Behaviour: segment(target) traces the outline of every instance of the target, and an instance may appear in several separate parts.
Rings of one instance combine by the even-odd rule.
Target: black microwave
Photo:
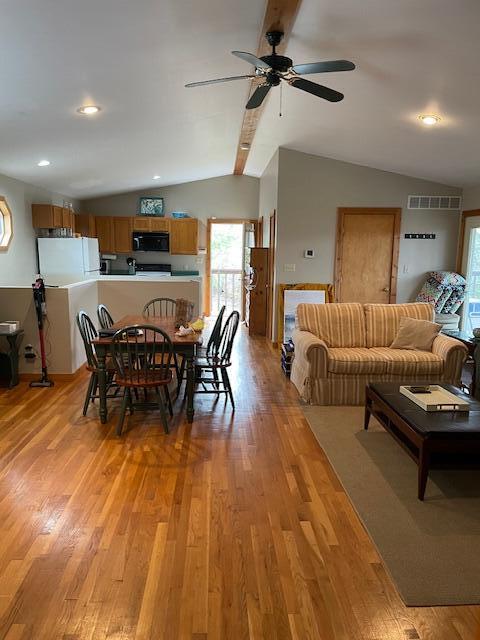
[[[132,237],[132,247],[133,251],[145,251],[168,252],[170,251],[169,242],[169,234],[165,232],[133,232]]]

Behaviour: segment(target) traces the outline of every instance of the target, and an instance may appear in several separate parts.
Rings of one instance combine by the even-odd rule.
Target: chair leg
[[[89,403],[91,398],[94,381],[95,374],[93,372],[90,377],[90,378],[85,399],[83,411],[83,416],[87,416],[86,415],[88,408]]]
[[[170,416],[173,417],[173,411],[170,394],[168,387],[168,385],[164,385],[164,390],[166,399],[168,406]]]
[[[157,396],[157,400],[160,411],[162,421],[164,428],[165,433],[168,434],[169,432],[167,418],[164,401],[163,400],[160,395],[159,393]]]
[[[116,430],[116,435],[120,436],[122,432],[123,426],[127,405],[129,401],[129,389],[125,388],[122,401],[121,408]]]
[[[93,382],[91,394],[91,402],[94,403],[95,399],[95,395],[97,394],[98,386],[98,376],[97,372],[92,374]]]
[[[181,386],[184,378],[185,372],[185,366],[186,360],[187,359],[183,358],[182,359],[179,370],[179,374],[177,380],[177,398],[179,395]]]
[[[134,411],[132,399],[131,389],[127,387],[127,391],[128,403],[130,415],[133,415]]]
[[[218,391],[219,388],[219,384],[220,384],[218,375],[218,371],[215,369],[212,370],[212,372],[214,381],[214,385]]]
[[[228,374],[226,369],[222,368],[221,371],[223,382],[226,390],[227,390],[232,406],[233,411],[235,411],[235,406],[232,389],[231,386]]]

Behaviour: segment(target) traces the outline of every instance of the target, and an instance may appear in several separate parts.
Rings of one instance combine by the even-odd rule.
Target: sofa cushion
[[[399,323],[399,329],[395,338],[390,347],[393,349],[406,349],[420,351],[426,351],[431,352],[433,343],[442,327],[440,324],[425,320],[419,320],[414,318],[402,317]]]
[[[444,363],[443,359],[438,355],[430,352],[409,350],[391,349],[387,347],[376,347],[369,350],[373,355],[386,364],[385,373],[392,374],[400,376],[411,377],[427,375],[437,376],[442,375]]]
[[[328,351],[328,372],[338,374],[381,374],[386,372],[387,361],[372,350],[365,348],[330,348]]]
[[[402,317],[408,317],[423,320],[433,321],[434,317],[433,305],[426,303],[407,303],[403,304],[364,304],[365,313],[366,341],[366,347],[387,347],[392,343],[398,331],[400,319]]]
[[[365,322],[363,305],[356,303],[328,303],[326,304],[298,304],[297,309],[297,328],[304,331],[309,331],[325,342],[328,347],[338,348],[355,347],[366,347]]]

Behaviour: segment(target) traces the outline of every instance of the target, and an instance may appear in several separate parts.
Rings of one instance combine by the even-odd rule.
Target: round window
[[[10,243],[12,236],[12,218],[10,210],[5,199],[0,195],[0,250],[6,250]]]

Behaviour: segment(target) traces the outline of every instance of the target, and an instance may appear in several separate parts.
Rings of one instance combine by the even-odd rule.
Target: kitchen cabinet
[[[170,219],[170,253],[173,255],[196,255],[198,252],[198,220],[194,218],[188,218],[184,219]]]
[[[158,217],[136,216],[131,219],[132,221],[132,231],[158,232],[168,232],[170,225],[170,220],[165,218]]]
[[[114,221],[113,217],[107,216],[96,216],[95,222],[96,224],[96,230],[99,243],[99,248],[100,252],[115,252]]]
[[[128,217],[113,217],[113,224],[114,246],[114,253],[130,253],[132,250],[132,218]]]
[[[86,213],[82,214],[75,214],[75,232],[80,234],[83,237],[97,237],[96,233],[95,216]]]
[[[66,208],[62,208],[62,227],[65,228],[74,229],[75,225],[74,214],[72,210]]]
[[[74,228],[74,215],[72,211],[57,205],[43,204],[32,204],[32,223],[34,228]]]

